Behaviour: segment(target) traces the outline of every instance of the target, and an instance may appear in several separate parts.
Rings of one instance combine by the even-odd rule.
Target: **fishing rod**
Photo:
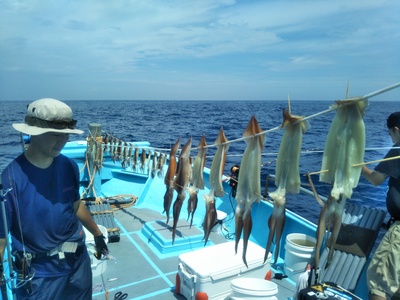
[[[11,255],[11,249],[8,237],[8,227],[6,215],[5,200],[4,196],[11,190],[8,190],[4,193],[2,181],[1,177],[1,173],[0,175],[0,202],[3,220],[4,230],[5,236],[4,234],[5,244],[6,245],[5,249],[7,252],[8,265],[10,277],[11,278],[13,277],[13,263]],[[1,288],[1,292],[3,299],[8,299],[7,290],[7,281],[4,277],[4,281],[2,284]],[[14,293],[14,280],[11,279],[11,284],[13,293]],[[5,250],[3,253],[3,261],[0,262],[3,267],[4,255],[6,252]],[[0,276],[4,276],[5,278],[5,274],[0,274]]]

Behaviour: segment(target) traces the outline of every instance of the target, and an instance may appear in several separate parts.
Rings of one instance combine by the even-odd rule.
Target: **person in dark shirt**
[[[363,176],[371,183],[375,185],[381,184],[389,178],[388,183],[388,188],[386,196],[386,203],[387,209],[391,217],[391,225],[377,249],[369,265],[367,273],[367,281],[370,293],[370,299],[376,300],[381,299],[400,299],[400,201],[400,159],[398,158],[400,155],[400,112],[395,112],[390,115],[387,120],[388,133],[391,137],[394,144],[386,155],[384,160],[382,161],[372,170],[363,165],[362,172]]]
[[[67,142],[70,134],[83,134],[81,130],[75,129],[76,121],[73,117],[71,108],[63,102],[45,97],[28,105],[25,123],[13,124],[14,129],[31,136],[27,150],[11,162],[1,174],[4,192],[6,222],[11,238],[12,253],[15,262],[14,269],[18,274],[15,292],[18,299],[92,299],[92,273],[90,260],[85,243],[85,235],[82,225],[95,236],[96,257],[99,258],[108,251],[103,235],[80,199],[79,190],[79,171],[76,162],[60,153]],[[0,263],[3,262],[7,235],[2,214],[0,214]]]

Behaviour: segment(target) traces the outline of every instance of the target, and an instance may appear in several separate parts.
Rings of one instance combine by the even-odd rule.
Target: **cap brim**
[[[22,133],[33,136],[43,134],[49,132],[61,133],[72,134],[82,134],[85,132],[84,131],[77,129],[68,129],[70,128],[64,129],[44,128],[34,126],[30,126],[24,123],[14,123],[16,124],[12,124],[13,128]]]

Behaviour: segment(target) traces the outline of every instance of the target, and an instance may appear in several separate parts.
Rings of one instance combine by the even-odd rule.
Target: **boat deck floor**
[[[146,223],[150,223],[160,220],[165,220],[165,215],[148,209],[133,206],[113,211],[114,221],[120,229],[120,241],[107,244],[112,258],[107,260],[99,260],[93,259],[93,299],[114,299],[115,294],[119,292],[126,293],[128,299],[185,299],[183,296],[175,293],[175,285],[178,268],[178,255],[191,250],[189,249],[167,253],[162,253],[152,245],[150,238],[145,236],[141,230]],[[293,296],[295,288],[294,283],[289,279],[271,279],[278,284],[278,299],[286,299]],[[203,231],[199,227],[188,230],[189,224],[181,218],[178,223],[178,230],[181,236],[177,235],[175,242],[179,239],[185,238],[191,232],[198,234],[199,230],[203,236]],[[219,244],[227,241],[223,234],[212,232],[208,244]],[[283,265],[278,262],[276,266],[278,270],[271,268],[272,272],[282,273]],[[164,227],[162,235],[166,234],[171,237],[170,227]],[[172,225],[172,217],[168,225]]]

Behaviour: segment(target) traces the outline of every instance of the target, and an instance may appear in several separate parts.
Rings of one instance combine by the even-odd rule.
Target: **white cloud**
[[[191,98],[202,98],[212,99],[214,94],[223,95],[228,99],[237,95],[230,92],[229,84],[239,86],[245,91],[264,90],[264,83],[278,81],[274,95],[280,95],[284,98],[288,91],[277,89],[289,83],[297,87],[296,80],[313,82],[319,78],[325,92],[327,77],[346,82],[351,77],[362,85],[380,75],[379,81],[390,84],[399,79],[399,58],[396,54],[400,44],[400,27],[397,14],[400,5],[396,2],[379,0],[375,1],[222,1],[211,0],[193,1],[94,1],[45,1],[37,0],[25,1],[3,0],[0,4],[0,26],[4,29],[0,36],[0,75],[8,84],[3,90],[4,99],[30,97],[29,90],[39,93],[47,87],[36,88],[21,79],[36,76],[35,84],[54,82],[53,77],[61,78],[70,89],[63,89],[60,93],[68,91],[64,98],[108,97],[128,100],[132,93],[122,82],[140,83],[145,79],[148,90],[142,89],[141,97],[158,98],[162,93],[153,92],[168,85],[188,90],[178,93],[190,98],[189,92],[199,92],[201,96],[192,94]],[[17,77],[25,87],[24,92],[11,89]],[[164,98],[174,98],[173,90],[168,90]],[[214,92],[219,87],[212,82],[218,82],[223,92]],[[101,90],[102,95],[96,95],[95,90]],[[258,99],[264,96],[260,91]],[[197,86],[204,87],[196,91]]]

